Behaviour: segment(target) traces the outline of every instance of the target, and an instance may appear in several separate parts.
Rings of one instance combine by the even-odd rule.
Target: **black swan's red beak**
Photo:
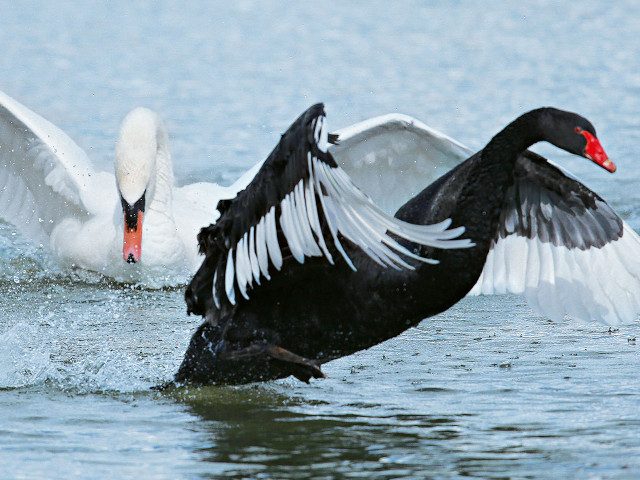
[[[585,137],[587,143],[584,150],[584,156],[603,168],[612,173],[616,171],[617,167],[608,157],[602,146],[597,138],[587,131],[581,129],[580,133]]]

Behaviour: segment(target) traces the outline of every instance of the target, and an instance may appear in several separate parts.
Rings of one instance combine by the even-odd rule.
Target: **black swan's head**
[[[586,158],[612,173],[616,171],[616,166],[608,157],[597,137],[594,126],[585,118],[574,113],[552,108],[544,108],[540,120],[540,126],[545,139],[556,146],[569,152]]]

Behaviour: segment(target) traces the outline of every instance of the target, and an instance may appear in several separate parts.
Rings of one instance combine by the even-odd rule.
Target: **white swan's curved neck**
[[[133,110],[127,115],[123,121],[119,138],[116,147],[115,169],[118,187],[123,200],[132,206],[145,195],[146,205],[157,210],[170,207],[172,198],[171,193],[173,185],[173,174],[168,143],[168,137],[165,127],[156,113],[148,109],[140,107]]]

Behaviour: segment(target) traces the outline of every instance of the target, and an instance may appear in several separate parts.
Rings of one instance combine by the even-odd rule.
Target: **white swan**
[[[175,187],[166,130],[156,113],[144,108],[135,109],[123,120],[115,154],[115,174],[96,171],[84,151],[60,129],[0,91],[0,217],[13,224],[31,241],[50,251],[62,266],[92,270],[120,281],[156,286],[185,283],[199,264],[196,236],[200,228],[218,220],[217,203],[220,199],[232,198],[252,180],[263,162],[259,162],[228,188],[210,183],[197,183],[181,187]],[[467,157],[467,149],[448,137],[405,115],[391,114],[370,119],[337,131],[340,143],[329,147],[335,158],[361,188],[389,213],[393,213],[402,203]]]
[[[20,232],[33,242],[51,251],[62,266],[92,270],[121,281],[157,286],[183,283],[198,265],[196,235],[200,228],[216,220],[217,214],[215,207],[220,199],[231,198],[251,180],[259,166],[252,168],[229,188],[210,183],[197,183],[181,187],[175,186],[166,130],[157,114],[145,108],[138,108],[130,112],[123,121],[116,147],[115,174],[96,171],[84,151],[58,128],[0,91],[0,216],[16,226]]]

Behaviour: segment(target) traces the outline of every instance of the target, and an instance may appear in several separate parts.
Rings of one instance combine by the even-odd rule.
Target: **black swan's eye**
[[[575,128],[575,132],[579,134],[582,133],[583,130],[579,127],[576,126]]]

